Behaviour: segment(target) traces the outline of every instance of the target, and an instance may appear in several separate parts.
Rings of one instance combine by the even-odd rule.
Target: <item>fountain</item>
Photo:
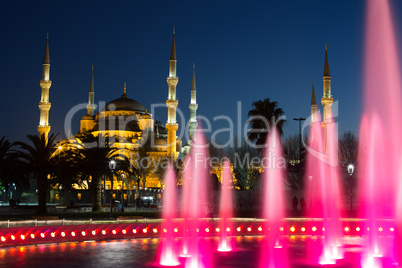
[[[287,252],[280,229],[282,227],[285,216],[284,211],[284,205],[285,201],[283,188],[285,175],[286,162],[284,159],[279,134],[275,126],[270,129],[265,148],[263,183],[264,198],[263,205],[263,218],[266,219],[265,225],[263,229],[265,237],[261,249],[260,267],[273,267],[283,267],[285,268],[289,266]]]
[[[206,229],[206,222],[205,220],[210,211],[209,196],[208,197],[210,178],[209,169],[209,161],[208,146],[204,137],[200,129],[198,128],[195,133],[191,151],[189,157],[189,170],[191,172],[186,180],[187,186],[185,186],[183,195],[186,199],[184,204],[184,211],[186,220],[186,224],[184,232],[187,232],[188,240],[188,256],[185,262],[185,267],[196,268],[211,267],[211,253],[209,243],[204,237],[209,235]]]
[[[320,122],[312,123],[309,141],[309,145],[307,148],[307,159],[306,176],[308,179],[306,187],[307,188],[309,203],[309,216],[312,221],[317,218],[322,220],[323,245],[321,250],[317,250],[317,245],[309,247],[309,257],[312,262],[318,262],[321,264],[335,264],[337,259],[341,259],[343,256],[341,250],[341,239],[340,206],[341,208],[340,199],[341,195],[339,185],[339,179],[337,157],[337,148],[336,144],[338,140],[336,136],[336,125],[332,123],[325,124],[326,138],[325,143],[323,137],[323,129]]]
[[[159,258],[159,264],[162,266],[176,266],[180,264],[178,260],[177,246],[175,244],[174,220],[177,216],[176,209],[177,211],[177,204],[176,177],[175,173],[170,162],[164,178],[165,185],[163,199],[163,208],[162,215],[163,221],[161,231],[161,235],[162,241],[159,245],[160,249]]]
[[[188,253],[189,237],[187,229],[188,228],[190,213],[190,205],[189,201],[191,198],[191,187],[192,167],[190,164],[191,157],[187,157],[184,162],[184,166],[185,168],[183,178],[183,192],[181,198],[181,216],[183,219],[182,229],[185,230],[181,233],[183,233],[182,245],[181,254],[182,257],[189,257]]]
[[[401,144],[400,139],[402,132],[401,126],[398,122],[401,114],[401,89],[400,70],[396,43],[389,4],[388,0],[368,0],[367,13],[364,82],[364,114],[361,125],[359,150],[360,176],[361,180],[359,186],[361,204],[361,215],[367,219],[367,227],[365,231],[368,237],[365,253],[362,258],[362,267],[381,267],[384,260],[395,263],[394,248],[389,246],[393,244],[384,236],[379,236],[379,221],[397,219],[399,226],[402,219],[401,211],[397,212],[396,197],[402,195],[400,182]],[[395,243],[402,238],[398,237]],[[399,261],[402,257],[399,253]]]
[[[230,237],[233,235],[233,223],[232,225],[233,209],[232,186],[231,182],[232,178],[229,161],[225,161],[223,165],[222,180],[222,186],[220,204],[220,227],[221,233],[219,242],[218,251],[223,252],[227,252],[232,251],[234,246]]]

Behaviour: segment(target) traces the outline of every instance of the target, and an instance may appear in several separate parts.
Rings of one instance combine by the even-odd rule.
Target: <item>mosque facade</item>
[[[95,96],[94,70],[92,65],[92,70],[88,97],[87,112],[80,120],[80,132],[68,138],[71,143],[79,144],[80,137],[90,134],[96,137],[113,137],[112,147],[119,148],[115,155],[122,154],[131,160],[145,143],[149,141],[150,146],[147,147],[146,157],[150,159],[155,163],[161,158],[176,160],[189,152],[191,141],[184,147],[182,141],[176,134],[179,127],[176,117],[176,110],[178,106],[178,100],[176,92],[176,87],[179,80],[177,76],[177,64],[175,40],[175,31],[173,35],[169,63],[169,74],[167,78],[168,90],[166,103],[167,109],[167,122],[164,124],[158,120],[139,102],[129,97],[125,83],[120,97],[108,103],[96,113]],[[47,36],[43,67],[43,74],[40,82],[41,90],[41,99],[39,103],[40,117],[38,128],[38,132],[47,138],[50,131],[49,114],[51,104],[49,100],[51,83],[50,76],[49,40]],[[161,188],[161,182],[159,176],[150,172],[146,180],[140,183],[135,179],[130,180],[124,177],[115,175],[112,182],[108,177],[104,181],[103,189],[124,190],[127,196],[128,190],[151,189],[156,190]],[[189,106],[190,111],[189,134],[191,140],[198,125],[196,117],[198,106],[196,98],[195,65],[193,65],[193,73],[191,89],[191,100]]]

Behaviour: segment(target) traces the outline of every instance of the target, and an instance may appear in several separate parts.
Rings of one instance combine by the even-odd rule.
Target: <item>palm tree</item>
[[[0,183],[7,191],[10,184],[15,184],[17,187],[27,189],[29,186],[29,175],[25,166],[16,156],[12,148],[13,145],[7,140],[3,136],[0,140]]]
[[[82,172],[80,171],[80,167],[82,156],[80,152],[76,147],[69,146],[68,142],[64,144],[64,146],[60,144],[57,151],[57,155],[55,155],[55,159],[57,159],[57,167],[53,171],[51,175],[52,179],[51,184],[52,187],[61,187],[65,194],[65,203],[69,204],[70,197],[70,193],[74,185],[76,185],[82,188],[85,187],[83,180]]]
[[[55,145],[55,139],[58,135],[51,134],[46,141],[45,135],[27,135],[27,138],[31,141],[32,145],[22,142],[15,142],[14,145],[19,146],[19,150],[15,152],[17,157],[23,161],[29,172],[33,173],[35,178],[37,179],[38,195],[38,214],[47,213],[46,208],[46,202],[47,190],[49,185],[49,181],[48,176],[53,172],[56,165],[54,154],[57,149]]]
[[[281,135],[283,135],[283,127],[286,122],[284,118],[284,111],[278,107],[278,102],[275,101],[271,102],[269,98],[265,98],[267,99],[257,101],[252,104],[253,109],[248,112],[249,120],[251,125],[251,129],[248,133],[248,137],[250,141],[256,142],[257,148],[262,148],[265,144],[267,136],[271,127],[275,125]]]
[[[110,176],[111,174],[109,167],[109,162],[113,155],[118,149],[116,148],[112,148],[112,143],[106,138],[100,135],[96,137],[90,134],[78,138],[80,142],[79,145],[82,149],[80,151],[82,159],[81,166],[81,171],[88,182],[91,176],[91,181],[89,184],[89,190],[91,191],[92,199],[92,211],[102,211],[102,201],[101,197],[102,189],[102,175]]]

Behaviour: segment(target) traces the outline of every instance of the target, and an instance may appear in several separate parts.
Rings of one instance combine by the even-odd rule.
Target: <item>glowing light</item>
[[[42,233],[39,235],[43,238],[46,236],[44,235],[46,234]]]
[[[262,231],[262,227],[260,225],[258,228],[259,233],[260,232]]]
[[[34,236],[36,235],[32,234],[29,236],[33,239],[36,237]]]
[[[207,233],[210,232],[210,229],[207,227],[205,230]]]
[[[105,235],[106,234],[106,230],[102,230],[102,235]]]
[[[147,229],[145,227],[143,230],[143,233],[147,233]]]
[[[166,233],[167,233],[167,229],[163,229],[163,232]]]
[[[15,236],[13,235],[11,235],[11,239],[14,240],[15,240]]]
[[[312,229],[313,232],[317,231],[317,230],[316,226],[313,226]]]
[[[117,232],[115,229],[111,231],[113,232],[112,233],[115,235]]]
[[[237,227],[237,231],[240,232],[241,231],[241,227]]]
[[[392,226],[390,229],[391,232],[394,232],[394,228]]]
[[[284,231],[284,228],[282,227],[279,228],[280,231]]]
[[[75,237],[76,235],[77,234],[73,231],[72,233],[71,231],[71,236]]]
[[[153,231],[155,233],[159,232],[158,231],[157,228],[154,228]]]
[[[291,232],[295,232],[295,230],[296,230],[294,226],[293,225],[290,229]]]
[[[135,234],[137,233],[137,230],[135,229],[134,228],[132,232]]]
[[[3,236],[1,236],[1,241],[4,242],[6,241],[6,238]]]
[[[349,227],[346,227],[344,228],[345,232],[349,232],[350,228],[349,230]]]
[[[325,228],[323,226],[322,230],[325,231]]]
[[[25,235],[22,235],[20,236],[21,240],[25,240]]]
[[[178,228],[174,228],[174,232],[178,233],[176,232],[178,232]]]
[[[86,236],[86,232],[84,231],[81,232],[82,236]]]
[[[356,227],[356,231],[360,232],[359,231],[361,230],[360,227]]]
[[[229,232],[232,230],[228,227],[227,229],[226,227],[226,231]]]
[[[200,231],[199,228],[196,228],[196,232],[198,233]],[[208,231],[209,233],[209,230]]]
[[[92,235],[96,235],[96,231],[94,229],[92,232]]]
[[[215,228],[216,232],[220,232],[220,228],[216,228],[216,230]]]
[[[248,232],[251,232],[252,230],[251,226],[250,228],[249,226],[247,229]]]
[[[384,230],[382,229],[384,228],[380,227],[377,229],[381,232]]]
[[[306,231],[306,228],[305,227],[301,227],[301,231],[304,232]]]
[[[65,235],[65,232],[61,232],[61,236],[64,237],[65,237],[66,233]]]
[[[51,235],[54,239],[55,236],[55,232],[52,232]]]
[[[124,228],[122,231],[123,234],[126,234],[127,232]]]

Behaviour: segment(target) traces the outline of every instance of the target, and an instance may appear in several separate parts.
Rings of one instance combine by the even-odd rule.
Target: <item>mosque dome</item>
[[[81,120],[94,120],[93,116],[87,114],[83,116]]]
[[[127,97],[126,93],[124,93],[121,97],[110,102],[101,110],[104,111],[133,111],[141,113],[145,113],[146,111],[145,107],[140,103],[135,100],[131,99]]]
[[[143,119],[152,119],[152,115],[151,114],[147,112],[147,109],[145,112],[141,117]]]
[[[155,141],[155,146],[167,146],[167,144],[166,140],[161,138],[157,138]]]

